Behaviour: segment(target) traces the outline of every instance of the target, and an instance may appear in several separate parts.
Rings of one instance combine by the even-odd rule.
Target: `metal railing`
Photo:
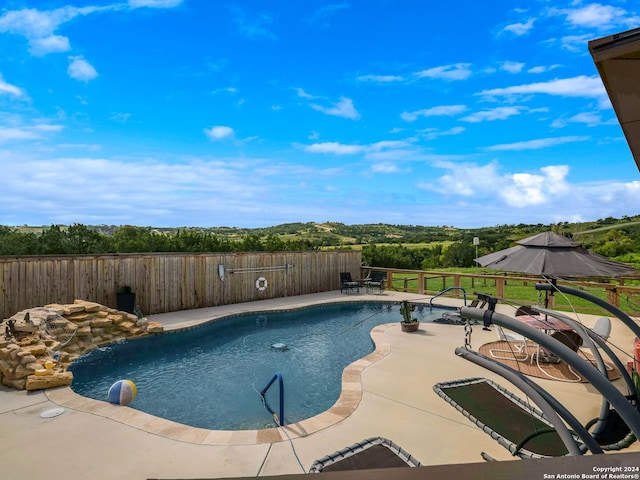
[[[266,386],[262,390],[260,393],[265,407],[273,416],[279,426],[284,426],[285,422],[284,417],[284,386],[282,374],[280,372],[276,372]],[[278,380],[279,390],[279,415],[274,412],[268,403],[265,397],[266,393],[276,380]]]
[[[466,290],[462,287],[456,286],[452,286],[454,287],[449,287],[442,291],[438,293],[430,299],[430,306],[433,307],[433,300],[438,297],[445,294],[450,291],[454,290],[458,290],[463,292],[464,305],[466,306],[467,304]]]

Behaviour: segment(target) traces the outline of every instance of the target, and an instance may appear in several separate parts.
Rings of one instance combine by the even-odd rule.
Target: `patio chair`
[[[386,280],[386,272],[378,271],[371,271],[370,275],[365,279],[365,285],[367,293],[372,293],[377,292],[377,294],[381,294],[384,292]]]
[[[561,331],[557,331],[552,334],[551,337],[557,340],[574,351],[577,352],[583,342],[583,338],[576,332],[572,330],[563,330]],[[542,349],[545,354],[556,357],[554,353],[546,349]]]
[[[340,274],[341,288],[340,286],[341,293],[346,293],[348,294],[353,292],[354,290],[359,294],[360,285],[358,281],[354,281],[351,276],[351,272],[341,272]]]
[[[524,305],[526,306],[521,306],[516,310],[515,315],[515,316],[519,316],[528,315],[536,316],[540,315],[540,313],[532,308],[532,307],[528,306]]]
[[[498,325],[494,325],[499,339],[504,342],[507,342],[509,348],[494,348],[489,350],[490,355],[494,358],[499,359],[508,360],[525,361],[529,358],[529,354],[527,344],[527,339],[525,336],[511,332],[505,332],[503,328]]]
[[[530,398],[522,399],[488,378],[475,377],[438,383],[432,388],[438,395],[515,456],[522,458],[535,458],[564,456],[569,454],[567,446],[547,417],[540,409],[533,405]],[[628,448],[637,440],[630,428],[615,409],[609,408],[603,418],[595,418],[584,425],[584,433],[591,436],[602,450],[614,451]],[[582,453],[593,448],[577,435],[575,426],[572,430],[574,440]],[[602,421],[604,423],[597,433],[588,431]],[[564,407],[558,403],[553,407],[560,414],[558,407]],[[563,418],[567,420],[566,414],[571,412],[565,411]]]
[[[564,443],[544,414],[528,400],[522,399],[487,378],[475,377],[466,379],[437,383],[433,388],[438,395],[514,455],[523,458],[534,458],[563,456],[569,453]]]
[[[333,471],[343,471],[380,468],[409,467],[422,466],[413,456],[391,441],[383,437],[372,437],[364,440],[315,461],[311,467],[308,473],[317,473]]]
[[[551,379],[561,381],[572,383],[581,382],[583,378],[569,365],[568,367],[570,372],[574,375],[574,379],[569,379],[557,377],[548,372],[542,364],[559,364],[561,360],[555,353],[543,347],[539,347],[537,353],[534,354],[537,366],[541,372]],[[576,332],[572,330],[555,331],[551,336],[575,352],[578,351],[583,342],[582,337]]]
[[[483,309],[487,305],[487,301],[479,298],[472,300],[467,306],[475,308],[478,308]]]
[[[611,321],[609,317],[599,317],[596,321],[592,330],[595,333],[600,336],[602,340],[607,341],[611,333]]]

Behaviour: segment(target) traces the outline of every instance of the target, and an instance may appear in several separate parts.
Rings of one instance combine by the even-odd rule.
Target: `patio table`
[[[520,315],[515,318],[535,328],[543,331],[547,334],[551,334],[551,332],[574,331],[571,326],[559,319],[549,315]],[[536,350],[530,357],[531,364],[535,362],[540,370],[552,379],[561,380],[549,374],[548,374],[540,364],[541,362],[548,363],[559,363],[560,359],[554,354],[552,354],[537,344],[532,347]],[[577,380],[564,380],[567,381],[579,381],[580,377],[576,375]]]
[[[528,325],[548,333],[551,331],[560,331],[573,330],[572,327],[561,320],[552,316],[546,315],[520,315],[515,318],[527,324]]]

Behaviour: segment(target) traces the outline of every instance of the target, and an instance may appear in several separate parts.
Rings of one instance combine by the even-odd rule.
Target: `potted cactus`
[[[413,332],[417,331],[419,327],[419,323],[418,319],[412,316],[412,313],[415,309],[415,305],[405,300],[401,302],[400,308],[400,312],[402,316],[401,327],[403,332]]]

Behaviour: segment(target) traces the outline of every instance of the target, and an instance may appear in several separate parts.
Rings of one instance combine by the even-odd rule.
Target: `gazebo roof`
[[[588,47],[612,104],[627,141],[636,164],[640,171],[640,28],[631,30],[590,41]]]

